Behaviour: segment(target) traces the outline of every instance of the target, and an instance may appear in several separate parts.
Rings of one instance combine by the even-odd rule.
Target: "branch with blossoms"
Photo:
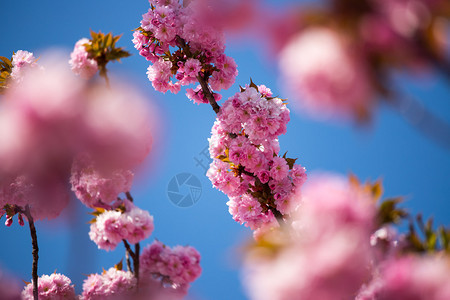
[[[306,178],[305,169],[299,165],[295,165],[295,160],[285,156],[279,157],[278,136],[286,132],[286,125],[289,120],[289,111],[281,99],[272,96],[270,89],[251,83],[239,93],[225,102],[222,108],[216,103],[222,97],[214,91],[229,88],[234,82],[237,72],[235,61],[224,54],[223,33],[217,28],[205,25],[201,14],[197,13],[199,2],[190,2],[186,6],[174,1],[169,4],[156,1],[144,15],[140,27],[133,33],[135,46],[141,55],[152,63],[148,68],[148,77],[155,89],[162,92],[170,91],[178,92],[181,85],[187,85],[198,81],[199,85],[195,90],[187,89],[187,96],[196,103],[209,103],[217,115],[210,142],[210,153],[213,160],[208,175],[214,186],[229,196],[230,212],[235,220],[255,230],[264,227],[278,226],[276,220],[281,224],[295,205],[289,201],[290,195],[300,188]],[[178,81],[172,82],[173,74]]]
[[[209,141],[212,163],[207,174],[214,186],[229,196],[228,207],[235,221],[254,229],[254,244],[247,251],[244,263],[245,283],[252,299],[386,299],[401,299],[417,293],[424,299],[438,295],[450,296],[449,282],[445,275],[449,268],[436,268],[450,261],[435,254],[448,252],[449,230],[442,227],[434,232],[431,221],[424,223],[419,216],[416,223],[422,232],[423,240],[411,224],[409,234],[398,235],[392,227],[408,216],[407,212],[397,206],[401,202],[400,198],[388,199],[378,204],[382,191],[381,182],[361,184],[355,177],[345,180],[338,176],[328,176],[310,180],[305,189],[300,189],[306,179],[305,168],[295,164],[296,160],[279,155],[278,135],[285,133],[290,113],[281,99],[273,96],[269,88],[251,82],[220,106],[216,103],[220,98],[215,92],[227,87],[217,86],[217,77],[227,73],[217,66],[216,54],[208,52],[212,48],[222,55],[222,37],[216,30],[215,23],[205,26],[201,10],[194,2],[181,4],[177,1],[151,1],[151,6],[135,32],[133,41],[140,54],[152,63],[148,68],[147,76],[156,90],[178,92],[180,87],[198,81],[199,85],[195,90],[187,89],[187,96],[196,103],[209,103],[217,115]],[[326,14],[337,14],[330,23],[324,18],[305,18],[305,26],[297,37],[283,49],[281,63],[284,79],[295,91],[301,93],[312,112],[351,115],[361,122],[370,118],[375,92],[388,98],[392,95],[381,76],[387,68],[380,59],[382,52],[374,46],[370,53],[358,53],[359,46],[351,38],[354,33],[350,27],[361,21],[361,16],[383,14],[369,8],[382,4],[377,1],[363,1],[356,5],[352,1],[336,0]],[[436,283],[420,285],[420,277],[411,277],[400,283],[393,279],[396,269],[403,268],[414,275],[429,267],[435,268]],[[418,285],[413,293],[399,291],[395,285],[405,286],[409,284]],[[328,51],[315,51],[317,44],[322,44]],[[428,252],[427,258],[417,257],[416,252]],[[364,65],[366,57],[373,65]],[[324,255],[331,250],[337,254]],[[278,226],[286,221],[286,226]],[[172,81],[174,75],[178,82]]]
[[[195,103],[209,103],[217,115],[208,144],[212,162],[207,174],[213,185],[229,197],[227,204],[234,220],[254,230],[254,240],[245,251],[244,265],[245,285],[251,298],[260,300],[293,299],[450,299],[449,264],[450,230],[443,227],[434,230],[431,219],[425,222],[420,215],[413,219],[403,208],[399,208],[400,198],[380,200],[382,195],[381,183],[361,183],[352,175],[349,180],[338,175],[313,176],[306,182],[306,171],[296,160],[281,154],[278,137],[285,133],[291,115],[284,100],[274,96],[268,87],[250,82],[219,106],[220,90],[231,88],[237,75],[236,62],[225,54],[225,39],[220,23],[210,23],[212,7],[202,1],[150,0],[150,7],[133,35],[133,43],[141,55],[151,62],[147,74],[155,90],[178,93],[183,85],[198,84],[197,88],[187,88],[187,97]],[[94,210],[88,237],[101,249],[109,251],[123,243],[128,270],[124,272],[122,261],[100,274],[90,274],[84,283],[81,299],[95,299],[116,296],[123,298],[182,298],[201,273],[200,254],[190,246],[169,247],[157,240],[141,250],[141,242],[152,234],[154,226],[150,213],[137,207],[130,191],[134,175],[131,170],[143,160],[151,148],[148,119],[138,94],[110,85],[106,67],[109,61],[118,61],[130,54],[115,44],[121,36],[91,32],[91,39],[77,41],[69,62],[74,72],[87,80],[98,72],[106,81],[106,87],[95,81],[88,83],[52,64],[43,72],[31,53],[19,50],[10,60],[1,56],[0,89],[6,95],[0,114],[0,206],[10,227],[16,214],[19,224],[24,226],[23,215],[29,223],[33,249],[32,283],[23,288],[22,298],[37,300],[41,297],[77,299],[69,277],[59,274],[38,276],[38,248],[35,221],[58,216],[69,200],[66,179],[70,177],[73,192],[82,203]],[[280,62],[286,82],[304,98],[311,111],[351,115],[360,122],[370,117],[375,95],[391,99],[392,93],[383,76],[396,65],[406,69],[424,57],[428,63],[440,63],[445,71],[448,65],[438,50],[442,48],[434,35],[436,18],[445,17],[443,1],[375,0],[333,0],[327,8],[302,20],[301,28],[283,44]],[[409,233],[398,234],[394,226],[410,217]],[[318,43],[325,49],[316,53]],[[399,49],[407,49],[405,57]]]
[[[153,216],[136,206],[130,191],[134,173],[130,170],[140,164],[151,149],[149,118],[142,96],[125,87],[106,86],[96,81],[89,82],[75,77],[58,61],[38,68],[32,52],[17,51],[11,61],[6,61],[8,74],[4,83],[5,99],[2,105],[0,126],[7,126],[8,130],[0,130],[0,140],[8,142],[9,134],[21,137],[16,144],[2,142],[0,146],[0,156],[2,160],[0,194],[1,217],[6,214],[6,225],[10,227],[16,214],[20,225],[24,225],[23,215],[29,222],[33,248],[32,280],[21,293],[23,299],[39,299],[43,297],[78,299],[70,279],[62,274],[56,274],[38,276],[38,247],[35,220],[56,218],[68,203],[69,197],[66,180],[70,177],[71,189],[83,204],[94,209],[94,219],[91,223],[90,237],[100,249],[113,250],[122,241],[126,248],[126,257],[131,256],[132,262],[127,258],[128,271],[123,271],[121,263],[100,274],[91,274],[85,281],[81,298],[86,300],[119,295],[133,297],[168,297],[179,300],[186,295],[190,285],[201,274],[200,255],[193,247],[176,246],[172,249],[157,241],[157,246],[165,249],[158,254],[148,257],[152,244],[141,251],[140,242],[149,237],[153,230]],[[70,64],[74,73],[83,76],[85,70],[91,78],[95,74],[91,68],[98,61],[90,56],[88,47],[110,49],[123,49],[113,46],[119,37],[94,35],[91,42],[79,41],[71,56]],[[35,149],[34,155],[28,155],[26,149]],[[165,265],[160,270],[151,264]],[[102,115],[102,126],[96,120]],[[124,128],[122,118],[129,120]],[[20,122],[21,126],[14,126],[15,122]],[[43,138],[49,143],[40,143]],[[45,114],[41,111],[50,108]]]

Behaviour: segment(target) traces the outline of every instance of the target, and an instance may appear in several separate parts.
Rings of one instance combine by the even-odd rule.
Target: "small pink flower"
[[[73,51],[71,54],[71,59],[68,61],[71,66],[72,70],[75,74],[79,75],[83,78],[88,79],[94,76],[98,70],[98,65],[96,60],[88,57],[89,55],[85,48],[85,44],[90,44],[91,42],[86,38],[82,38],[76,43]]]
[[[281,157],[274,157],[272,161],[273,161],[273,165],[271,167],[270,171],[270,175],[273,179],[277,180],[281,180],[283,179],[287,176],[289,171],[289,167],[285,159]]]
[[[199,60],[191,58],[189,58],[186,62],[184,66],[184,71],[187,76],[196,77],[200,71],[201,69],[201,64]]]
[[[19,82],[21,81],[24,75],[24,73],[27,69],[36,67],[37,65],[36,60],[33,54],[33,53],[26,51],[22,50],[19,50],[13,55],[12,60],[12,68],[11,77],[14,81]]]

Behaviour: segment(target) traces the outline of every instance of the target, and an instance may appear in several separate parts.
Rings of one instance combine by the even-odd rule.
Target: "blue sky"
[[[1,0],[2,24],[0,31],[0,55],[7,56],[20,49],[34,52],[38,57],[51,47],[63,48],[69,53],[77,39],[89,36],[89,29],[123,35],[119,43],[134,55],[110,67],[111,74],[130,79],[147,95],[160,116],[161,124],[148,168],[140,174],[133,188],[132,193],[138,205],[150,211],[155,219],[155,232],[144,245],[156,238],[171,246],[178,244],[194,246],[202,253],[203,276],[192,286],[192,295],[199,299],[246,299],[239,280],[240,249],[250,236],[250,231],[233,221],[227,210],[225,195],[212,188],[203,168],[196,165],[195,158],[206,160],[201,152],[205,149],[215,115],[208,105],[197,106],[189,101],[182,92],[176,95],[155,93],[145,75],[148,64],[133,48],[131,30],[138,26],[141,16],[148,8],[148,1],[90,0],[82,0],[75,2],[59,1]],[[352,172],[362,179],[383,178],[386,196],[405,195],[405,205],[413,212],[423,212],[424,216],[433,216],[437,223],[449,225],[450,165],[450,152],[423,135],[408,123],[399,112],[385,106],[379,106],[372,124],[364,128],[357,128],[348,123],[319,123],[293,110],[287,134],[280,138],[282,152],[287,151],[311,172],[319,170],[346,174]],[[112,266],[122,258],[124,252],[120,247],[112,252],[98,250],[87,234],[89,230],[87,210],[74,200],[71,217],[37,224],[40,249],[39,275],[56,271],[68,275],[79,289],[86,274],[99,272]],[[239,69],[239,75],[234,86],[222,95],[226,98],[238,91],[238,86],[248,83],[250,76],[257,84],[264,84],[282,97],[276,65],[270,58],[270,53],[264,50],[264,45],[251,40],[233,40],[228,43],[227,54],[235,58]],[[431,73],[413,78],[398,73],[394,78],[398,88],[423,102],[428,109],[450,123],[450,88],[444,79]],[[31,276],[31,244],[28,229],[19,227],[16,223],[10,228],[0,227],[0,237],[3,241],[0,250],[0,265],[21,279],[29,281]],[[185,172],[195,175],[202,185],[202,193],[198,202],[191,207],[181,208],[172,204],[167,195],[167,186],[173,176]]]

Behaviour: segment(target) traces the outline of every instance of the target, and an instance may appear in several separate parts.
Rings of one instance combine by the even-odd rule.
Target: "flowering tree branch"
[[[32,242],[32,246],[33,248],[32,253],[33,257],[32,270],[32,274],[33,294],[34,300],[38,300],[38,262],[39,256],[38,254],[39,250],[38,246],[36,229],[35,227],[33,218],[31,214],[29,205],[27,205],[25,209],[24,213],[28,220]]]
[[[199,73],[196,77],[201,86],[203,92],[206,98],[209,102],[213,109],[216,114],[218,114],[220,110],[220,106],[217,103],[207,83],[207,78],[202,77]],[[192,56],[189,47],[187,47],[185,40],[180,37],[177,34],[176,39],[177,42],[186,54],[188,56]]]
[[[218,114],[220,110],[220,106],[219,106],[214,98],[214,97],[210,90],[206,81],[200,74],[198,76],[197,74],[197,79],[201,86],[204,94],[207,99],[212,107],[215,113]]]

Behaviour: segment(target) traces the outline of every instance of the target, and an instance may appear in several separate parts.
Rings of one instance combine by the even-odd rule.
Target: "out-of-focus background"
[[[66,50],[67,58],[76,41],[83,37],[89,37],[89,30],[124,34],[118,44],[134,55],[121,62],[108,65],[110,75],[132,83],[145,94],[159,117],[159,126],[151,156],[137,177],[132,192],[137,205],[149,211],[154,216],[155,230],[148,242],[140,243],[144,246],[155,238],[169,245],[191,245],[197,248],[202,256],[203,275],[192,286],[190,295],[196,299],[246,299],[239,280],[240,251],[251,236],[251,231],[232,220],[226,205],[227,197],[213,188],[205,174],[209,164],[207,142],[215,116],[210,106],[193,104],[185,96],[183,90],[177,95],[156,93],[145,75],[148,64],[135,50],[131,41],[133,29],[139,26],[140,16],[148,10],[148,1],[82,0],[75,2],[59,1],[1,0],[0,55],[10,57],[13,51],[28,50],[38,57],[55,48]],[[422,134],[407,122],[398,110],[381,105],[377,110],[371,123],[361,127],[349,122],[317,122],[293,108],[287,134],[280,138],[281,152],[288,151],[289,157],[298,157],[298,162],[307,168],[308,172],[329,171],[345,174],[352,172],[362,180],[382,178],[386,196],[405,196],[404,205],[412,212],[422,212],[425,217],[433,216],[436,223],[450,225],[450,152]],[[74,200],[59,219],[37,223],[40,254],[39,275],[60,272],[71,278],[79,292],[86,275],[109,268],[121,260],[125,253],[121,245],[113,252],[100,251],[88,237],[90,217],[86,208]],[[277,66],[272,53],[265,44],[248,35],[228,39],[226,53],[237,61],[239,73],[235,85],[229,90],[222,93],[224,100],[239,90],[239,85],[249,84],[250,76],[255,83],[266,85],[283,98]],[[450,88],[446,79],[430,71],[420,75],[394,74],[395,83],[399,89],[421,101],[426,108],[450,123]],[[31,282],[31,243],[28,229],[15,223],[11,228],[0,226],[0,267],[20,279]],[[187,173],[199,179],[201,192],[196,204],[182,208],[172,203],[168,196],[169,190],[174,191],[170,181],[179,173]],[[282,6],[305,1],[267,1],[274,10]],[[184,195],[191,192],[190,186],[180,186],[179,194]]]

